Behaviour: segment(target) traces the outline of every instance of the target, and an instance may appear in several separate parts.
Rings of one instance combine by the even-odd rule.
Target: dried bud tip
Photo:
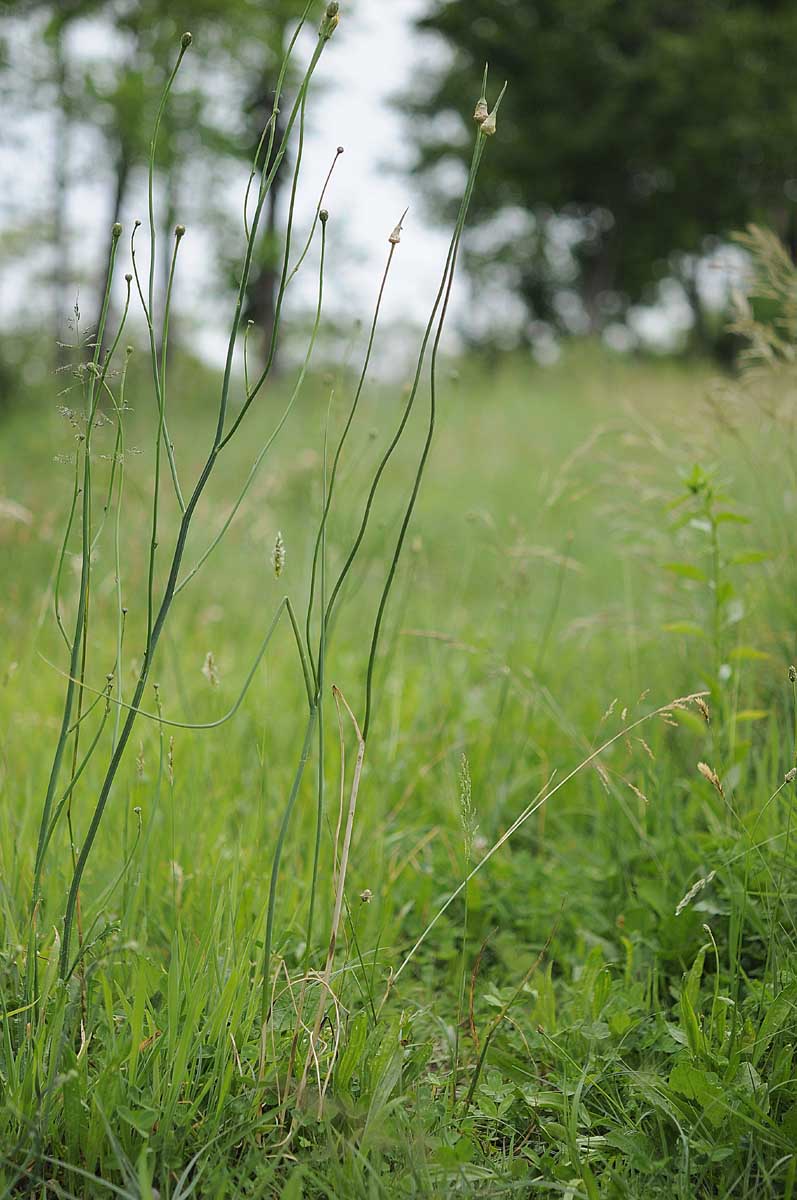
[[[126,283],[131,284],[133,279],[133,277],[131,273],[126,273],[125,275],[125,279]]]
[[[789,681],[793,683],[797,682],[797,667],[791,665],[788,671],[788,675]]]
[[[407,206],[398,223],[393,230],[388,239],[390,244],[395,246],[399,244],[401,239],[401,235],[403,228],[403,223],[409,210]]]
[[[485,118],[480,126],[480,132],[486,136],[492,136],[496,133],[497,121],[497,114],[508,84],[506,82],[493,109]]]
[[[474,111],[473,117],[477,124],[481,125],[488,116],[489,110],[487,103],[486,96],[488,77],[488,64],[485,64],[481,94]]]
[[[174,235],[175,233],[175,237],[178,241],[186,234],[186,229],[184,225],[178,224],[175,228]]]
[[[121,223],[117,222],[113,225],[112,231],[112,235],[115,240],[121,237],[122,231],[122,227]]]
[[[319,218],[321,222],[325,225],[329,218],[329,213],[327,209],[322,209],[319,214]]]
[[[191,44],[193,40],[191,32],[186,31],[182,36],[181,41],[181,48],[186,51]]]
[[[344,153],[344,147],[340,144],[337,148],[337,154],[340,155]]]
[[[141,221],[137,219],[134,222],[134,231],[138,229],[141,225]]]

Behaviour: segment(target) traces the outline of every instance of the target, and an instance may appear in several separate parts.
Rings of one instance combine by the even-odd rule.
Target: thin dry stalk
[[[337,877],[335,900],[330,938],[324,970],[319,980],[322,986],[310,1041],[310,1050],[297,1091],[297,1104],[301,1103],[306,1084],[310,1056],[315,1057],[315,1048],[326,1009],[326,992],[331,990],[330,983],[342,912],[346,877],[357,801],[365,750],[365,742],[357,720],[344,696],[337,687],[333,686],[333,695],[336,703],[341,751],[341,793],[344,785],[345,759],[343,720],[341,706],[345,709],[354,727],[358,742],[358,748],[351,789],[343,843]],[[323,1113],[324,1090],[321,1089],[319,1080],[319,1121]],[[336,836],[336,849],[340,824],[339,820]]]
[[[673,711],[684,709],[710,693],[699,692],[672,700],[639,718],[605,741],[582,760],[556,784],[529,804],[504,832],[467,875],[438,910],[405,957],[396,971],[389,978],[379,1011],[384,1007],[395,983],[438,922],[454,901],[459,897],[470,882],[520,827],[559,791],[585,768],[594,764],[601,754],[611,746],[645,723],[658,717],[667,718]]]

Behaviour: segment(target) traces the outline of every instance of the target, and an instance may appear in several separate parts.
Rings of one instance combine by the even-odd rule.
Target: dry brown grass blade
[[[333,685],[333,695],[336,703],[341,754],[341,799],[345,780],[345,737],[343,723],[342,705],[351,721],[357,737],[358,747],[349,799],[349,803],[338,870],[330,938],[324,970],[319,978],[321,990],[310,1040],[309,1052],[297,1091],[297,1104],[301,1103],[307,1081],[308,1068],[311,1058],[317,1059],[316,1047],[327,1004],[327,996],[331,991],[330,983],[339,931],[344,898],[344,891],[365,749],[365,743],[362,732],[351,708],[343,695],[337,687]],[[318,1118],[322,1118],[325,1089],[321,1087],[319,1080],[319,1099]],[[335,850],[337,855],[337,839],[340,828],[340,818],[339,814]]]

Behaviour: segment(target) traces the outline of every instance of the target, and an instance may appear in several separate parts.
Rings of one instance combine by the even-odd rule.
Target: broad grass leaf
[[[789,1021],[797,1024],[797,981],[790,984],[777,995],[769,1006],[758,1032],[753,1052],[753,1065],[758,1065],[770,1043]]]
[[[707,633],[697,623],[690,621],[684,620],[665,623],[662,627],[662,632],[705,638]]]
[[[367,1014],[363,1011],[356,1015],[350,1025],[348,1041],[338,1060],[335,1075],[336,1085],[341,1091],[349,1092],[349,1087],[355,1070],[360,1062],[366,1041],[368,1029],[368,1021]]]
[[[668,562],[663,565],[666,570],[681,577],[701,582],[707,582],[707,574],[701,569],[692,564],[685,562]]]

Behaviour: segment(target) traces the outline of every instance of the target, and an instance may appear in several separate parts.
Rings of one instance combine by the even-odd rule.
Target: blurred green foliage
[[[469,154],[469,125],[483,63],[489,62],[494,93],[506,78],[510,83],[498,135],[477,200],[477,217],[493,232],[474,243],[483,278],[511,278],[531,313],[562,328],[573,324],[573,292],[580,303],[576,319],[595,331],[653,293],[656,283],[666,276],[678,278],[694,311],[696,336],[706,342],[714,338],[696,280],[697,261],[714,244],[753,219],[769,225],[794,249],[797,245],[795,140],[797,99],[793,85],[793,48],[797,39],[797,8],[785,0],[640,0],[632,5],[608,0],[483,0],[430,0],[418,29],[442,35],[451,54],[440,54],[441,70],[425,64],[409,102],[418,161],[440,206],[448,204],[441,164],[464,162]],[[533,221],[502,224],[494,220],[511,209],[533,214]]]

